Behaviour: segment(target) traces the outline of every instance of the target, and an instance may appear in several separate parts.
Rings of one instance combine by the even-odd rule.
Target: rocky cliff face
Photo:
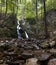
[[[49,12],[48,10],[47,17],[47,21],[50,29],[52,30],[56,30],[56,10],[50,10]]]
[[[51,37],[56,36],[56,10],[52,10],[54,9],[51,10],[47,12],[47,17],[48,29],[49,32]]]
[[[16,27],[17,25],[17,19],[15,14],[7,14],[5,18],[5,14],[0,14],[0,38],[3,37],[17,37]]]

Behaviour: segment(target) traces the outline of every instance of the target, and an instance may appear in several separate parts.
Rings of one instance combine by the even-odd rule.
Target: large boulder
[[[48,65],[56,65],[56,58],[49,60]]]
[[[36,58],[29,58],[31,59],[27,59],[25,65],[40,65],[37,63],[38,59]]]

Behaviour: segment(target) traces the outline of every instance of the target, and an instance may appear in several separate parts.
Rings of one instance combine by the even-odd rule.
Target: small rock
[[[55,41],[51,41],[49,44],[51,48],[52,47],[55,45]]]
[[[0,60],[0,64],[3,63],[3,60]]]
[[[43,61],[49,59],[49,57],[52,55],[48,53],[43,53],[37,58],[41,61]]]
[[[0,53],[0,60],[2,58],[4,54],[1,52]]]
[[[27,59],[35,56],[31,53],[27,52],[23,52],[22,55],[23,58]]]
[[[0,43],[0,46],[4,46],[5,45],[4,41],[3,43]]]
[[[25,46],[24,49],[28,49],[29,51],[29,49],[33,49],[33,46]]]
[[[2,64],[0,64],[1,65],[8,65],[4,63]]]
[[[7,40],[4,42],[8,43],[10,41]]]
[[[56,53],[56,49],[52,49],[54,48],[50,49],[51,54],[52,53]]]
[[[2,44],[4,41],[1,41]]]
[[[20,63],[18,62],[9,62],[6,64],[11,65],[20,65]]]
[[[38,46],[35,44],[33,44],[33,47],[38,50],[40,49],[39,46]]]
[[[56,65],[56,57],[55,59],[51,59],[48,63],[48,65]]]
[[[48,48],[49,47],[49,43],[46,41],[41,43],[40,42],[40,47],[44,48]]]

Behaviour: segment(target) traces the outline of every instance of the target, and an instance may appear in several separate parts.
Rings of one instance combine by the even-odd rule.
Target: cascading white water
[[[17,24],[17,30],[18,38],[21,38],[21,34],[19,33],[19,29],[21,29],[20,24],[18,19],[17,22],[18,26]]]
[[[17,22],[18,26],[17,24],[17,30],[18,38],[23,38],[22,35],[19,30],[22,30],[21,26],[20,28],[20,23],[18,19]],[[26,31],[24,31],[25,37],[28,38],[29,38],[29,37]]]
[[[25,32],[26,38],[30,38],[29,37],[26,31]]]

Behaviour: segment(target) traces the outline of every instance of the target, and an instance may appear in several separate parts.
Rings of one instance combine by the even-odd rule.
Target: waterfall
[[[17,22],[18,26],[17,24],[17,30],[18,38],[21,38],[21,34],[19,33],[19,29],[21,29],[20,24],[18,19]]]
[[[26,31],[25,32],[26,38],[30,38],[29,37]]]
[[[29,38],[29,37],[26,31],[23,30],[20,26],[20,22],[19,21],[21,20],[17,20],[17,30],[18,38]]]

